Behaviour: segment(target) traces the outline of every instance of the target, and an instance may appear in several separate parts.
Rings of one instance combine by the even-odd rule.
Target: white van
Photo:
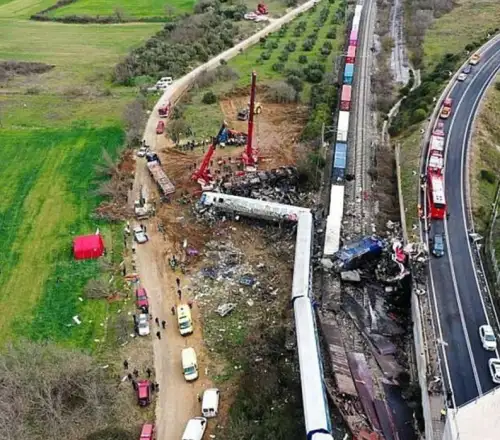
[[[202,440],[206,427],[207,423],[207,419],[203,417],[196,417],[189,420],[187,424],[184,432],[182,436],[182,440]]]
[[[202,402],[202,415],[207,418],[216,417],[218,413],[219,399],[219,390],[215,388],[211,388],[204,391]]]
[[[182,361],[182,365],[184,376],[186,381],[192,381],[198,379],[198,370],[197,359],[196,354],[194,349],[190,347],[183,349],[181,355]]]
[[[187,304],[182,304],[177,307],[177,315],[179,330],[181,335],[187,335],[193,333],[193,324],[192,320],[191,311]]]

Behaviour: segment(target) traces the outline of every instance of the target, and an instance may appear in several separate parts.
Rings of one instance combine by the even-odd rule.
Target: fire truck
[[[428,184],[427,187],[428,209],[430,218],[434,220],[444,220],[446,213],[446,206],[444,190],[444,177],[441,170],[431,167],[430,161],[427,172],[427,180]],[[442,167],[442,156],[441,158],[441,169]]]

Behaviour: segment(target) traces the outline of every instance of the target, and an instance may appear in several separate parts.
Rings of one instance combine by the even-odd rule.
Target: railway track
[[[351,189],[351,196],[354,206],[352,230],[357,234],[366,234],[370,208],[369,201],[370,182],[368,171],[371,161],[371,146],[372,146],[370,100],[370,72],[371,62],[370,39],[373,34],[374,19],[372,15],[375,11],[374,0],[365,0],[363,4],[365,17],[361,30],[362,34],[360,40],[360,53],[358,57],[358,69],[357,82],[355,90],[356,98],[355,127],[353,131],[354,143],[354,159],[353,170],[355,179]]]

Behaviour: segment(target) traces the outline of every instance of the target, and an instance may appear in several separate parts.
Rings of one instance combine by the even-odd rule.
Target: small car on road
[[[497,347],[497,344],[495,334],[491,326],[489,325],[483,325],[479,327],[479,333],[482,344],[484,349],[490,351],[495,351]]]
[[[490,372],[491,377],[494,383],[500,384],[500,359],[496,358],[491,358],[488,360],[488,364]]]
[[[149,317],[149,315],[143,313],[138,316],[134,315],[135,324],[134,322],[136,332],[140,336],[146,336],[150,334]]]
[[[159,135],[164,133],[165,128],[165,124],[164,122],[160,120],[157,125],[156,130],[156,134],[158,134]]]
[[[472,55],[472,56],[469,61],[469,64],[472,65],[477,65],[479,63],[480,59],[481,58],[479,54],[475,53],[477,54]]]
[[[436,257],[440,257],[444,256],[445,252],[444,251],[444,239],[443,234],[435,234],[432,241],[432,254]]]
[[[467,75],[471,73],[472,69],[471,65],[467,65],[463,70],[462,73],[466,74]]]
[[[136,154],[138,158],[139,157],[145,157],[149,150],[149,148],[145,146],[143,146],[139,148]]]
[[[466,80],[467,76],[468,75],[464,73],[460,73],[457,78],[458,81],[462,82]]]
[[[140,244],[146,243],[148,240],[148,236],[140,225],[139,225],[135,227],[134,226],[133,232],[135,241]]]

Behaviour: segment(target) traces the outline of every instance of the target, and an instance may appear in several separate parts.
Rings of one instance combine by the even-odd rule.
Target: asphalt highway
[[[476,270],[468,234],[469,225],[466,204],[468,191],[467,154],[475,115],[478,110],[482,96],[500,68],[500,40],[482,52],[480,64],[472,67],[472,71],[464,82],[457,82],[448,96],[453,99],[452,115],[445,123],[446,142],[445,155],[445,194],[449,217],[445,222],[433,221],[428,237],[432,237],[435,233],[444,233],[446,255],[440,259],[432,257],[429,264],[431,296],[437,317],[437,329],[441,347],[445,354],[442,365],[442,369],[450,382],[456,406],[460,406],[494,388],[488,368],[488,358],[499,356],[498,353],[485,351],[482,347],[478,332],[479,326],[488,323],[480,285],[476,276]]]

